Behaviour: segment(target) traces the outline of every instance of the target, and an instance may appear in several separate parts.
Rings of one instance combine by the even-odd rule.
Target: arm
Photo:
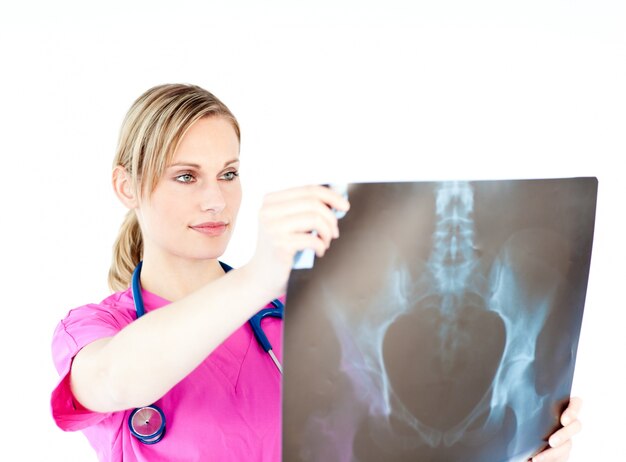
[[[198,366],[209,354],[261,307],[270,300],[284,293],[295,253],[306,248],[313,248],[318,256],[323,256],[332,238],[338,236],[337,219],[328,207],[347,210],[348,204],[340,195],[325,187],[311,186],[284,191],[266,196],[259,217],[259,235],[255,254],[248,264],[225,275],[184,298],[158,310],[148,313],[126,327],[113,337],[101,339],[86,346],[75,357],[71,371],[71,385],[73,394],[82,405],[91,410],[101,412],[112,412],[153,403]],[[317,236],[308,232],[312,229],[318,230]]]
[[[571,398],[568,408],[561,414],[561,423],[563,427],[553,434],[549,439],[549,448],[532,458],[532,462],[564,462],[568,460],[572,445],[571,437],[581,431],[581,424],[578,418],[583,401],[579,398]]]

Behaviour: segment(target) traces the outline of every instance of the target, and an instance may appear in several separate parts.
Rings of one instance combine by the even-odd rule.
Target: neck
[[[167,256],[150,253],[144,253],[140,280],[142,288],[167,300],[173,302],[186,296],[224,275],[224,271],[217,259],[190,260],[177,257]]]

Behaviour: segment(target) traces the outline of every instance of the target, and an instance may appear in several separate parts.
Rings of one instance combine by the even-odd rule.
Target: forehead
[[[200,164],[222,164],[227,160],[238,158],[239,154],[239,143],[236,132],[231,122],[226,118],[219,116],[211,116],[199,119],[190,126],[180,141],[173,156],[171,163],[177,163],[186,162]]]

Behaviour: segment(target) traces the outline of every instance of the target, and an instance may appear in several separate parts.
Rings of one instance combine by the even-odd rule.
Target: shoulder
[[[125,291],[115,293],[107,297],[99,303],[90,303],[70,310],[67,314],[57,325],[53,335],[52,343],[53,357],[72,357],[84,346],[98,339],[114,335],[135,319],[135,312],[130,289]]]
[[[69,377],[73,359],[80,350],[90,343],[99,339],[113,336],[134,319],[132,315],[134,310],[131,296],[125,290],[108,296],[99,303],[90,303],[70,310],[64,318],[57,325],[52,340],[52,358],[60,378],[51,395],[51,408],[53,417],[58,426],[64,430],[76,430],[85,428],[104,419],[108,415],[88,411],[76,406],[76,401],[71,390]]]
[[[60,322],[58,327],[68,327],[76,323],[88,322],[95,323],[107,323],[113,325],[120,325],[122,327],[130,322],[134,319],[134,307],[130,293],[130,289],[119,292],[110,295],[98,303],[91,303],[71,309],[67,314]]]

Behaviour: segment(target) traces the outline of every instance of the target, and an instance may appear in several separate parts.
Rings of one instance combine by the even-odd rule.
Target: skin
[[[239,178],[239,143],[232,125],[225,119],[213,116],[201,119],[191,126],[181,141],[172,160],[151,195],[135,195],[128,174],[121,165],[114,169],[112,179],[114,191],[124,205],[137,213],[144,241],[144,255],[141,280],[142,288],[173,302],[164,307],[146,314],[111,337],[98,340],[84,347],[74,359],[70,377],[72,391],[80,404],[93,411],[112,412],[148,405],[156,401],[193,370],[234,331],[270,300],[284,294],[295,253],[306,248],[314,249],[318,257],[322,257],[333,239],[339,237],[337,220],[330,208],[347,211],[350,204],[333,190],[319,186],[303,186],[265,195],[259,215],[259,229],[255,254],[246,265],[224,274],[217,260],[224,252],[233,232],[241,200],[241,186]],[[571,446],[571,437],[581,429],[577,418],[581,405],[580,399],[574,397],[560,419],[564,427],[549,438],[550,448],[532,458],[533,462],[562,462],[568,459]],[[217,237],[199,232],[193,227],[205,222],[225,222],[225,232]]]
[[[165,170],[163,176],[151,196],[142,198],[137,202],[133,201],[140,225],[144,242],[144,253],[141,279],[142,287],[171,301],[177,300],[224,274],[216,258],[223,254],[232,235],[241,201],[242,191],[238,175],[239,167],[239,142],[230,122],[223,118],[211,117],[197,121],[181,141],[171,163]],[[209,236],[192,227],[207,222],[224,222],[227,228],[221,236]]]

